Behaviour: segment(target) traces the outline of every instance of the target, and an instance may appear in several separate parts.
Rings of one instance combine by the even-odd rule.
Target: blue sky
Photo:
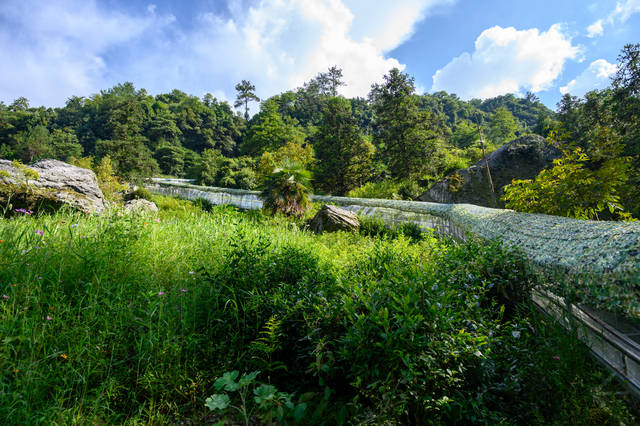
[[[624,44],[640,42],[640,0],[536,0],[398,0],[381,2],[368,0],[203,0],[187,1],[151,0],[147,1],[103,0],[0,0],[0,100],[8,104],[21,95],[27,97],[32,105],[62,106],[71,95],[87,96],[127,80],[155,95],[176,88],[198,96],[210,93],[222,100],[234,100],[234,85],[243,78],[255,83],[258,95],[264,98],[298,86],[333,65],[342,67],[347,85],[341,92],[346,96],[366,96],[372,83],[379,82],[389,69],[396,66],[414,76],[419,92],[442,90],[458,94],[462,99],[485,98],[507,93],[523,94],[532,90],[552,109],[564,92],[582,96],[587,90],[606,87],[616,68],[616,58]]]

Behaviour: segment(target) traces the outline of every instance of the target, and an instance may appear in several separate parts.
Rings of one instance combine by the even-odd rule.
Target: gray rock
[[[360,222],[358,216],[354,213],[337,207],[332,205],[323,205],[322,207],[310,222],[309,225],[311,230],[316,233],[342,231],[357,231],[360,226]]]
[[[158,212],[158,207],[154,202],[143,199],[132,199],[134,200],[127,201],[124,205],[124,211],[127,213],[135,213]]]
[[[496,193],[496,207],[503,208],[505,203],[500,199],[504,194],[504,187],[511,183],[513,179],[533,179],[544,169],[552,166],[552,162],[561,155],[561,151],[547,143],[544,138],[538,135],[527,135],[514,140],[502,146],[487,156],[492,178]],[[494,207],[491,191],[484,160],[480,160],[478,163],[466,169],[457,170],[431,186],[428,191],[419,197],[420,201],[454,204],[465,203],[489,207]]]
[[[105,210],[104,197],[98,185],[97,178],[93,171],[71,165],[61,161],[44,158],[27,167],[38,173],[38,180],[27,179],[22,170],[13,166],[9,160],[0,160],[0,169],[8,172],[9,176],[3,176],[0,180],[6,187],[18,189],[26,184],[33,189],[34,198],[40,196],[50,201],[55,201],[61,204],[65,204],[82,211],[100,214]]]

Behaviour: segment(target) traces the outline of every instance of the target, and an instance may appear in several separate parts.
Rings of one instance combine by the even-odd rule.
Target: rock
[[[124,211],[127,213],[135,213],[158,212],[158,207],[154,202],[143,199],[132,199],[134,200],[127,201],[124,205]]]
[[[14,206],[21,199],[29,209],[38,208],[38,204],[46,201],[46,205],[52,207],[67,205],[82,211],[100,214],[105,210],[105,201],[94,171],[74,166],[58,160],[44,159],[23,168],[15,167],[9,160],[0,160],[0,170],[7,172],[0,175],[0,185],[3,191],[6,191],[15,196],[11,202]],[[37,173],[37,179],[24,174],[26,169],[31,169]]]
[[[504,193],[504,187],[511,183],[513,179],[533,179],[544,169],[553,166],[552,162],[561,155],[561,151],[547,143],[544,138],[538,135],[528,135],[516,139],[502,146],[487,156],[492,178],[496,193],[496,203],[494,207],[490,186],[487,175],[484,159],[469,168],[455,171],[436,183],[425,193],[418,198],[421,201],[444,203],[466,203],[480,206],[504,208],[504,202],[500,199]]]
[[[360,226],[360,222],[358,216],[354,213],[337,207],[332,205],[323,205],[322,207],[309,223],[310,229],[316,233],[342,231],[357,231]]]

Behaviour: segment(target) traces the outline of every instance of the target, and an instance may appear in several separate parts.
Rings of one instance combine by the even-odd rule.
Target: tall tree
[[[234,107],[239,107],[244,105],[245,109],[245,118],[248,122],[249,118],[249,114],[248,103],[251,101],[260,101],[259,97],[255,95],[255,87],[250,81],[246,80],[242,80],[242,82],[237,84],[235,87],[237,94],[236,102],[234,103]]]
[[[314,144],[318,166],[316,174],[316,186],[333,194],[342,195],[352,189],[364,184],[371,173],[374,147],[361,133],[356,119],[353,115],[350,101],[344,98],[334,97],[328,101],[324,116],[315,139]]]
[[[380,149],[382,159],[388,165],[392,175],[397,178],[403,178],[419,176],[434,169],[440,161],[439,150],[441,129],[438,128],[432,116],[428,111],[419,109],[417,99],[414,95],[414,79],[395,68],[384,76],[384,84],[374,84],[370,93],[370,98],[373,103],[376,116],[376,122],[374,130],[374,141]]]
[[[500,145],[510,141],[515,138],[518,129],[518,125],[512,113],[504,107],[498,107],[496,110],[489,124],[489,130],[488,135],[491,142]]]

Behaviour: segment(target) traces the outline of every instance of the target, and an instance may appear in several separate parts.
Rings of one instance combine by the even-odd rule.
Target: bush
[[[193,200],[193,205],[196,207],[200,208],[202,211],[207,212],[211,212],[214,207],[214,206],[209,200],[200,197]]]
[[[139,187],[134,190],[125,194],[124,199],[125,201],[129,201],[138,199],[142,199],[150,201],[152,200],[152,195],[149,191],[149,190],[143,187]]]

